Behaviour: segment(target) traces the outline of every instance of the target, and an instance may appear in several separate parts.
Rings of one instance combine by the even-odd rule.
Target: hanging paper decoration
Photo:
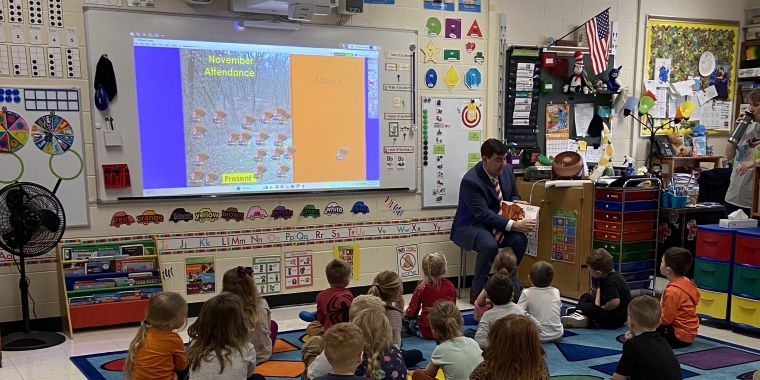
[[[25,120],[17,113],[9,111],[4,107],[0,114],[0,153],[4,153],[8,152],[12,153],[17,151],[25,145],[29,136],[29,129]]]
[[[31,129],[34,144],[43,152],[52,155],[59,155],[64,153],[70,149],[74,141],[73,129],[68,121],[59,116],[53,115],[46,115],[37,119]]]

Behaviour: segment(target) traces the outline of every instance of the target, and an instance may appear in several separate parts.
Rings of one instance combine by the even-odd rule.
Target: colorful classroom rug
[[[567,330],[561,342],[543,344],[552,379],[571,380],[580,380],[603,379],[610,377],[615,369],[621,353],[626,326],[615,330],[589,329],[579,329]],[[675,350],[685,379],[752,379],[752,373],[760,368],[760,351],[705,337],[699,336],[689,348]],[[298,378],[304,369],[300,359],[300,348],[307,337],[304,330],[279,333],[271,360],[258,366],[255,371],[271,380],[282,380]],[[80,369],[89,380],[123,380],[123,364],[126,351],[71,357],[72,362]],[[408,336],[403,338],[403,349],[420,349],[427,359],[435,346],[436,342]],[[471,329],[477,326],[471,315],[471,311],[464,311],[465,329]],[[424,367],[427,361],[418,366]]]

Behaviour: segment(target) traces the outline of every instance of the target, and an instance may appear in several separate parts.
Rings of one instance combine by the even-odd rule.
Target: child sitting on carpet
[[[350,282],[351,270],[351,266],[343,260],[335,259],[329,262],[325,268],[325,272],[330,288],[322,291],[316,297],[317,308],[316,313],[305,311],[300,312],[299,317],[306,322],[310,322],[306,329],[309,336],[316,336],[321,335],[334,324],[349,321],[348,312],[350,306],[353,299],[353,295],[347,288]]]
[[[513,286],[510,277],[502,273],[498,273],[491,276],[484,288],[493,305],[491,309],[485,312],[478,324],[477,331],[474,338],[481,348],[486,348],[491,324],[502,317],[513,314],[526,316],[535,324],[539,331],[541,331],[541,327],[538,321],[527,313],[522,307],[512,302],[513,294]]]
[[[314,380],[362,380],[367,378],[355,375],[356,368],[363,360],[363,348],[364,348],[362,331],[355,325],[351,323],[340,323],[335,325],[323,335],[324,351],[326,357],[332,369],[329,374],[318,377]]]
[[[483,361],[472,371],[467,380],[549,380],[550,376],[548,368],[543,356],[545,352],[541,345],[535,325],[528,317],[512,314],[495,321],[488,335],[488,346],[483,352]]]
[[[249,330],[248,341],[253,344],[256,351],[256,365],[266,361],[271,357],[273,346],[277,333],[277,324],[271,320],[271,312],[267,302],[259,293],[256,285],[252,277],[252,268],[239,266],[225,272],[223,279],[223,292],[230,292],[240,297],[245,305],[244,310],[247,322],[249,320]]]
[[[591,278],[601,279],[595,297],[588,293],[583,294],[580,298],[576,308],[568,308],[567,315],[561,318],[563,325],[568,328],[577,327],[587,327],[592,320],[604,328],[618,328],[625,323],[627,316],[627,308],[632,296],[626,280],[620,273],[614,270],[613,259],[609,252],[602,248],[598,248],[591,252],[586,261]]]
[[[402,323],[409,333],[427,339],[433,339],[428,318],[428,310],[435,302],[439,300],[456,302],[456,291],[453,284],[447,279],[442,277],[446,274],[447,261],[445,255],[440,252],[433,252],[426,255],[421,262],[423,273],[423,280],[414,290],[413,295],[407,308]]]
[[[505,274],[511,277],[514,291],[513,302],[517,302],[519,300],[523,290],[523,286],[517,274],[517,260],[512,249],[509,247],[499,248],[497,255],[494,260],[492,267],[493,272]],[[474,304],[473,319],[479,321],[484,312],[488,310],[492,307],[491,301],[487,297],[484,289],[478,296]]]
[[[253,344],[248,341],[250,326],[249,316],[246,312],[246,306],[240,297],[230,292],[224,292],[204,302],[197,319],[188,329],[188,334],[191,339],[187,349],[187,357],[190,371],[189,375],[192,380],[264,380],[263,376],[253,373],[256,366],[256,352]]]
[[[175,330],[182,328],[186,323],[188,306],[184,298],[176,292],[162,292],[153,295],[147,306],[145,319],[141,324],[137,334],[131,343],[125,360],[124,369],[125,379],[138,380],[183,380],[187,375],[188,371],[183,339]]]
[[[407,369],[399,349],[391,343],[391,331],[389,322],[384,313],[372,309],[359,312],[352,322],[361,329],[364,340],[364,358],[362,362],[356,369],[356,374],[375,380],[394,380],[407,378]]]
[[[532,266],[529,278],[534,286],[524,290],[517,304],[525,309],[528,313],[538,320],[541,326],[541,330],[539,337],[542,343],[554,341],[561,339],[564,332],[563,326],[561,320],[561,303],[560,292],[555,288],[551,286],[554,275],[554,269],[552,265],[545,261],[537,261]]]
[[[483,359],[481,350],[477,342],[462,335],[461,328],[464,322],[459,310],[453,302],[439,301],[434,304],[429,313],[429,317],[432,333],[436,340],[440,342],[432,352],[430,361],[424,369],[416,369],[412,374],[412,380],[434,380],[439,370],[443,371],[445,380],[458,380],[465,379]]]
[[[700,298],[699,292],[695,284],[684,276],[691,266],[692,262],[691,253],[686,249],[678,247],[671,247],[664,252],[661,263],[660,271],[669,281],[661,297],[661,303],[662,313],[658,330],[672,348],[682,348],[690,345],[696,337],[700,319],[696,314],[696,308]]]
[[[659,302],[653,297],[644,295],[634,298],[630,303],[627,310],[629,331],[625,334],[626,341],[623,345],[622,355],[612,378],[614,380],[672,379],[677,380],[682,379],[682,375],[680,365],[667,341],[656,330],[660,320],[661,312]]]
[[[404,303],[403,294],[403,286],[400,276],[395,272],[386,270],[377,274],[369,290],[368,294],[381,298],[385,303],[385,314],[390,323],[392,331],[392,343],[400,348],[402,343],[401,336]],[[402,353],[406,367],[412,367],[419,363],[423,358],[422,353],[418,350],[404,350]]]
[[[328,374],[332,368],[324,352],[324,345],[323,338],[319,336],[309,337],[309,340],[302,346],[302,359],[306,369],[302,375],[302,380],[314,379],[321,376]],[[376,310],[380,312],[385,312],[385,304],[380,298],[370,295],[360,295],[354,299],[349,309],[349,320],[353,321],[358,313],[364,310]]]

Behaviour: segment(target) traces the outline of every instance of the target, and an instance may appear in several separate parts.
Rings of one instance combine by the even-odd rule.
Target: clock
[[[712,52],[705,52],[700,56],[699,65],[699,71],[700,75],[705,76],[710,76],[714,72],[715,68],[715,58]]]

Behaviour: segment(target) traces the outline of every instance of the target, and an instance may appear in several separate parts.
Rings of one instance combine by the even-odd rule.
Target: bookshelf
[[[151,239],[136,240],[116,238],[112,241],[102,242],[98,239],[85,240],[74,243],[63,243],[57,247],[60,308],[63,331],[70,339],[74,339],[73,330],[84,328],[106,326],[143,321],[149,298],[154,294],[163,290],[163,285],[155,240]]]

